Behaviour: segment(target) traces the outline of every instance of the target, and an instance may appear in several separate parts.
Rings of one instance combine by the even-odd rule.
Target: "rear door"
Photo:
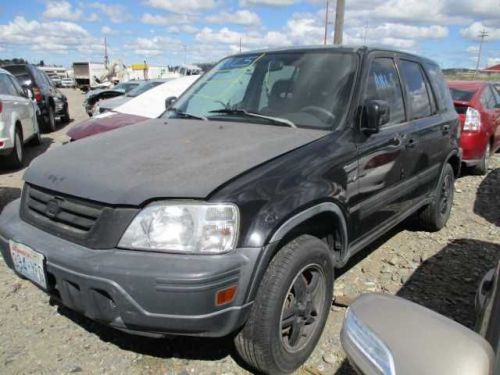
[[[434,93],[426,73],[420,61],[406,58],[401,58],[398,62],[406,99],[409,121],[405,136],[406,156],[404,166],[405,187],[407,195],[406,207],[410,208],[418,203],[431,191],[435,188],[443,162],[450,149],[450,135],[451,126],[445,123],[438,110]]]
[[[12,116],[15,110],[14,102],[16,97],[13,95],[12,86],[9,79],[7,74],[0,73],[0,100],[2,103],[2,111],[0,114],[4,123],[4,130],[0,129],[1,133],[0,137],[11,137],[10,128],[12,124]]]
[[[26,139],[32,135],[36,132],[36,114],[35,105],[32,100],[26,97],[23,90],[16,79],[13,77],[9,76],[12,84],[16,92],[17,96],[16,102],[18,103],[18,112],[22,122],[24,139]]]
[[[361,105],[367,100],[383,100],[390,106],[390,119],[388,123],[382,126],[378,133],[369,135],[361,134],[358,146],[359,163],[358,172],[358,193],[353,202],[353,213],[357,216],[359,224],[356,229],[356,238],[368,236],[385,222],[391,220],[403,210],[402,203],[404,199],[400,193],[400,188],[403,181],[403,168],[405,156],[404,136],[407,123],[402,88],[394,60],[391,55],[376,54],[369,64],[368,75]]]
[[[491,135],[493,138],[492,151],[497,150],[500,145],[500,96],[492,85],[487,85],[484,90],[483,94],[481,96],[481,101],[489,119],[490,124],[492,129],[490,130],[492,131]]]

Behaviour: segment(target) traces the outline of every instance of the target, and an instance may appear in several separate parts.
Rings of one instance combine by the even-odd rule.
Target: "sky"
[[[108,50],[111,61],[119,59],[126,64],[139,63],[145,60],[151,65],[176,65],[186,63],[211,62],[236,52],[247,50],[297,45],[323,45],[326,0],[103,0],[99,1],[69,0],[0,0],[0,58],[22,57],[33,63],[42,60],[47,64],[56,64],[68,67],[75,61],[103,61],[105,35],[108,41]],[[489,35],[484,40],[480,66],[484,67],[500,63],[500,0],[346,0],[344,44],[378,46],[400,49],[428,57],[438,62],[443,68],[458,67],[475,68],[478,51],[480,31],[485,30]],[[328,43],[332,43],[336,0],[330,0]]]

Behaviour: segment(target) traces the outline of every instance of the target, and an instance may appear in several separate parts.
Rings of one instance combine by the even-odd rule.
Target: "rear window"
[[[439,67],[439,66],[433,63],[424,63],[425,67],[429,77],[430,82],[434,89],[434,93],[435,93],[438,104],[439,110],[442,111],[453,108],[452,98],[444,76]]]
[[[138,86],[129,91],[127,95],[129,97],[135,97],[165,82],[157,81],[148,81],[148,82],[141,84]]]
[[[417,119],[426,117],[432,115],[432,109],[429,92],[423,75],[423,71],[417,63],[405,60],[401,60],[401,71],[406,88],[409,95],[409,102],[411,110],[411,119]]]
[[[467,102],[471,101],[472,98],[476,92],[476,90],[471,90],[454,88],[450,88],[450,92],[453,100],[456,101],[462,101]]]

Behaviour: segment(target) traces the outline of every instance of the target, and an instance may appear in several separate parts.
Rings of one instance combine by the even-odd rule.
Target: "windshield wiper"
[[[213,110],[209,111],[210,113],[223,114],[245,115],[246,116],[265,119],[269,120],[277,124],[286,125],[293,128],[297,127],[293,122],[287,119],[263,115],[258,113],[250,112],[243,109],[220,108],[222,109]]]
[[[174,112],[177,115],[181,116],[185,118],[197,119],[206,121],[208,120],[205,116],[201,116],[195,115],[182,111],[180,109],[173,107],[175,108],[170,108],[169,110]]]

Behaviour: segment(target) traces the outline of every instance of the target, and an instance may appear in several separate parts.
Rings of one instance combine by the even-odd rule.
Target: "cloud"
[[[254,5],[275,6],[288,6],[293,5],[293,4],[298,2],[298,0],[240,0],[240,5],[243,6]]]
[[[485,26],[482,22],[474,22],[469,26],[460,30],[460,33],[464,38],[474,40],[480,40],[479,35],[482,31],[486,31],[488,35],[484,40],[486,41],[500,40],[500,28],[489,27]]]
[[[102,34],[107,35],[116,35],[117,33],[117,31],[107,26],[103,26],[100,30]]]
[[[183,14],[196,13],[201,11],[210,10],[216,6],[216,0],[184,0],[181,2],[177,0],[146,0],[145,4],[151,7],[166,10],[175,13]]]
[[[175,25],[174,26],[170,26],[167,30],[172,33],[181,33],[181,32],[189,34],[194,34],[198,32],[200,30],[196,27],[191,25],[178,25],[180,26]]]
[[[102,42],[93,37],[90,33],[81,26],[72,22],[60,21],[42,22],[33,20],[29,21],[23,17],[17,17],[8,24],[0,25],[0,45],[8,46],[11,45],[24,45],[34,51],[39,51],[59,53],[67,53],[71,51],[83,51],[87,53],[93,53],[103,49]]]
[[[255,26],[260,24],[261,22],[260,18],[257,13],[247,10],[239,10],[232,13],[231,12],[223,11],[218,14],[214,15],[206,16],[205,20],[210,23],[229,23],[242,25],[247,26]]]
[[[97,13],[91,13],[85,20],[88,22],[97,22],[99,19],[99,15],[98,17]]]
[[[80,9],[73,9],[72,5],[67,1],[49,1],[43,14],[45,18],[57,19],[73,21],[80,19],[82,12]]]
[[[90,3],[90,7],[101,11],[104,15],[108,17],[111,22],[116,23],[121,23],[130,20],[132,16],[128,12],[127,8],[122,5],[117,4],[109,5],[104,4],[99,2],[95,2],[91,4]]]
[[[166,36],[155,36],[151,38],[137,38],[131,43],[125,45],[125,48],[132,50],[135,54],[143,56],[156,56],[171,52],[173,48],[180,48],[182,45],[180,41],[176,39]]]
[[[159,25],[168,25],[166,26],[175,25],[188,24],[192,25],[194,23],[198,20],[197,16],[183,14],[181,15],[177,14],[163,15],[154,15],[149,13],[145,13],[141,18],[141,22],[146,24]]]

